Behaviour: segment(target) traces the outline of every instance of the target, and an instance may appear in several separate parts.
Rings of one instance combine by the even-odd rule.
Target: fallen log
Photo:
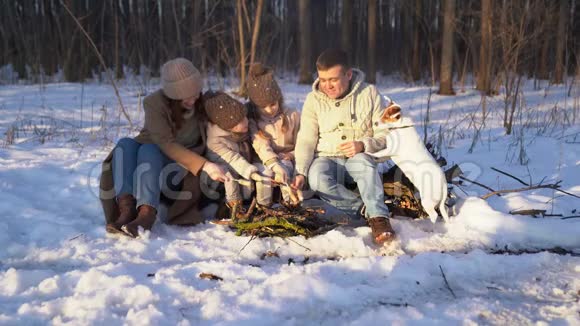
[[[535,218],[539,217],[537,216],[539,215],[543,217],[545,216],[546,210],[534,209],[527,209],[525,210],[518,210],[510,211],[509,214],[514,215],[527,215],[532,216]]]
[[[559,181],[554,184],[546,184],[544,185],[540,184],[538,185],[521,188],[512,189],[500,190],[491,192],[481,197],[482,199],[486,199],[490,197],[495,195],[509,193],[520,192],[538,189],[556,189],[558,188],[561,181]]]

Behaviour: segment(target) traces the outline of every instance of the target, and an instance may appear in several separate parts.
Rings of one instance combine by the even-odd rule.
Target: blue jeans
[[[171,199],[177,199],[179,195],[178,190],[184,177],[188,173],[185,169],[166,156],[156,144],[141,144],[130,138],[123,138],[118,141],[113,153],[112,169],[114,182],[114,187],[116,196],[127,194],[131,194],[137,199],[137,207],[144,205],[148,205],[158,209],[162,192],[167,197]]]
[[[366,208],[365,218],[380,216],[388,217],[389,213],[388,209],[384,202],[384,193],[383,184],[377,168],[377,164],[368,154],[360,153],[350,158],[326,157],[319,157],[315,158],[310,167],[308,177],[310,187],[317,193],[322,200],[356,218],[356,212],[364,202]],[[346,184],[356,184],[361,195],[359,195],[345,187]]]

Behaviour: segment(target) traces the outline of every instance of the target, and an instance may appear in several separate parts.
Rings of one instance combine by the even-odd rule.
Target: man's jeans
[[[389,213],[388,209],[384,202],[384,193],[383,184],[377,168],[377,164],[368,154],[360,153],[350,158],[324,157],[319,157],[315,158],[310,167],[308,177],[310,187],[318,194],[321,199],[333,206],[356,218],[356,214],[361,205],[364,203],[366,207],[365,218],[380,216],[388,217]],[[361,195],[359,195],[345,187],[346,184],[356,184]]]
[[[145,204],[153,207],[159,210],[160,197],[162,190],[164,195],[170,199],[174,199],[181,198],[178,190],[187,172],[183,167],[176,163],[165,155],[156,144],[141,144],[130,138],[123,138],[118,141],[113,153],[113,162],[112,167],[115,192],[116,196],[127,194],[133,194],[137,201],[137,207]]]

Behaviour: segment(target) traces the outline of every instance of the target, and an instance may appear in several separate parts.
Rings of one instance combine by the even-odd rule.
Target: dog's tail
[[[439,210],[441,215],[446,223],[449,221],[449,217],[447,208],[446,203],[447,198],[448,194],[448,187],[446,182],[443,182],[442,185],[443,189],[442,190],[442,195],[443,193],[442,199],[439,205]]]

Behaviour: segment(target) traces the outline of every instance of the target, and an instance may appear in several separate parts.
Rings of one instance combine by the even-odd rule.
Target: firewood
[[[534,209],[528,209],[526,210],[518,210],[510,211],[509,213],[513,215],[527,215],[535,217],[535,218],[539,216],[537,215],[545,216],[546,210]]]

